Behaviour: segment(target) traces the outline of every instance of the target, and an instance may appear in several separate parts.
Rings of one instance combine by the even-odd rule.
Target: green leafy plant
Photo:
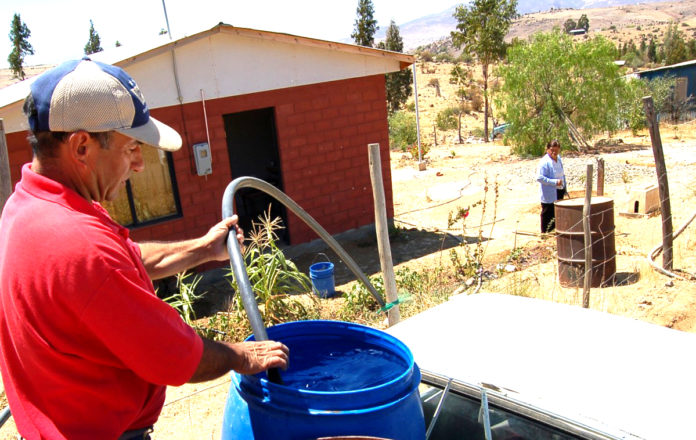
[[[339,314],[342,320],[351,321],[360,321],[367,322],[371,321],[379,309],[379,305],[366,287],[361,283],[354,283],[349,293],[345,295],[345,302]],[[384,278],[380,275],[374,277],[370,277],[369,280],[377,292],[384,298]]]
[[[201,294],[196,294],[195,291],[203,277],[197,274],[191,279],[192,274],[184,272],[176,275],[178,292],[163,300],[177,310],[182,318],[187,324],[192,325],[196,318],[194,307],[194,303],[199,299],[205,295],[205,292]]]
[[[413,112],[403,111],[397,111],[390,115],[388,120],[389,126],[389,139],[391,148],[400,149],[404,152],[407,147],[417,142],[417,129],[415,115]]]
[[[298,270],[296,265],[290,260],[286,258],[276,243],[278,238],[276,231],[282,228],[279,218],[270,219],[270,208],[258,222],[254,222],[248,245],[243,254],[246,265],[247,275],[264,321],[267,326],[283,322],[315,318],[317,314],[316,309],[316,298],[312,295],[308,295],[309,306],[299,299],[297,294],[305,293],[311,290],[311,284],[308,276]],[[237,294],[235,298],[235,312],[239,318],[244,318],[244,312],[241,295]],[[230,283],[234,290],[240,292],[236,281],[230,269]]]
[[[461,231],[462,240],[459,246],[450,250],[450,260],[455,270],[456,275],[463,279],[468,279],[472,277],[481,277],[483,266],[483,260],[487,246],[483,246],[483,236],[484,220],[488,206],[488,194],[491,188],[489,186],[488,177],[484,177],[484,194],[483,199],[471,206],[466,208],[459,207],[455,211],[448,214],[448,228],[459,227]],[[469,216],[471,208],[481,205],[481,215],[479,224],[477,228],[477,238],[474,245],[470,245],[466,238],[466,220]],[[499,187],[497,179],[492,188],[494,193],[493,210],[490,235],[495,224],[499,194]]]
[[[414,160],[419,160],[419,151],[418,144],[416,143],[408,146],[407,148],[408,154],[409,152]],[[430,150],[430,146],[429,143],[422,141],[420,148],[420,158],[423,160]]]

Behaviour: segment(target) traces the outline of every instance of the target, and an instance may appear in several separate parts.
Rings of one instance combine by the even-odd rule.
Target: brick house
[[[135,240],[161,240],[182,239],[201,235],[221,217],[221,198],[228,183],[238,176],[256,176],[276,185],[300,205],[333,235],[374,223],[367,143],[380,143],[388,218],[393,218],[385,80],[385,74],[406,68],[415,61],[411,55],[278,33],[235,27],[221,23],[209,30],[127,56],[119,48],[93,55],[93,59],[123,67],[138,83],[145,96],[153,116],[176,129],[182,136],[184,145],[180,151],[164,154],[148,148],[145,172],[133,175],[120,199],[106,206],[115,219],[130,227]],[[26,136],[27,126],[21,108],[32,78],[0,90],[0,118],[4,119],[12,184],[19,180],[21,166],[32,159]],[[267,209],[270,199],[256,190],[240,191],[234,202],[247,230],[251,219]],[[272,212],[284,218],[287,230],[281,239],[290,245],[315,240],[316,235],[299,219],[274,202]]]

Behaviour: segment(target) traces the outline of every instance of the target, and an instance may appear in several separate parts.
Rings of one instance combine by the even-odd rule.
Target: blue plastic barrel
[[[317,262],[319,263],[312,264],[309,269],[310,277],[315,294],[322,298],[327,298],[333,296],[335,293],[334,270],[334,264],[330,262]]]
[[[223,417],[222,439],[289,440],[303,440],[337,436],[368,436],[401,440],[423,440],[425,436],[425,424],[418,391],[420,372],[409,349],[397,339],[379,330],[357,324],[337,321],[300,321],[268,327],[268,338],[284,342],[290,349],[290,365],[288,371],[281,371],[283,385],[268,382],[265,373],[247,376],[234,373]]]

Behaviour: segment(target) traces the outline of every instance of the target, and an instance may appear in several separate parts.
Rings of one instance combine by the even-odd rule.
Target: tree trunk
[[[458,114],[458,141],[460,144],[464,142],[463,141],[461,133],[461,121],[462,115],[461,110]]]
[[[482,68],[483,72],[483,76],[484,84],[483,86],[484,90],[484,139],[487,140],[489,139],[488,120],[488,92],[487,94],[488,86],[488,64],[483,64]]]

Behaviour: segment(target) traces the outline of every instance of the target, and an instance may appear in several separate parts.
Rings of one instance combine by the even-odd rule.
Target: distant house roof
[[[696,59],[688,61],[687,61],[680,63],[664,66],[652,69],[643,70],[636,73],[639,75],[641,75],[645,73],[662,71],[671,70],[677,68],[689,66],[694,65],[696,64]]]

